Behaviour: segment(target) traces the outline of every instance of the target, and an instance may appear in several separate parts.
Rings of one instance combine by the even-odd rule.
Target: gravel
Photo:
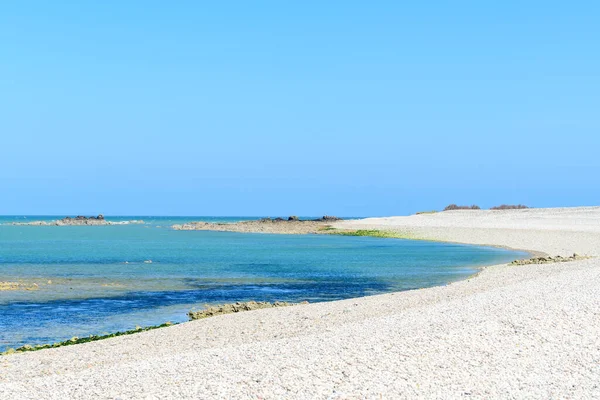
[[[86,344],[0,357],[0,399],[131,398],[208,398],[297,398],[301,399],[400,398],[600,398],[600,262],[598,257],[579,261],[536,265],[503,265],[486,268],[475,277],[441,287],[325,303],[259,310],[210,318],[143,333]],[[600,207],[493,211],[462,211],[335,223],[339,228],[396,230],[424,238],[527,249],[553,255],[600,255]]]

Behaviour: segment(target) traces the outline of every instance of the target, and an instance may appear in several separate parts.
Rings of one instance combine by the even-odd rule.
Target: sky
[[[70,215],[81,214],[130,215],[320,215],[363,216],[398,215],[442,208],[450,203],[477,204],[484,208],[503,203],[522,203],[536,207],[600,205],[600,2],[586,1],[442,1],[438,2],[360,1],[251,1],[212,2],[114,1],[31,1],[0,3],[0,215]]]

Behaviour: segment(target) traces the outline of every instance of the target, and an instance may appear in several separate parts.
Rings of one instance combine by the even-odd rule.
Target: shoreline
[[[126,335],[133,335],[150,330],[158,329],[189,323],[197,318],[193,318],[187,321],[174,323],[168,321],[162,324],[143,326],[139,326],[134,329],[122,331],[115,331],[100,335],[91,335],[88,337],[75,338],[54,343],[33,344],[28,344],[15,348],[8,348],[0,352],[0,357],[12,354],[44,350],[48,349],[82,344],[94,341],[105,340],[115,337]],[[447,286],[455,283],[474,278],[487,268],[504,265],[506,264],[491,264],[487,265],[474,265],[470,267],[475,271],[472,274],[457,280],[453,280],[434,286],[428,286],[398,291],[387,292],[352,298],[338,300],[318,301],[310,304],[327,303],[347,300],[358,299],[375,296],[391,294],[396,294],[413,291]],[[541,257],[548,256],[544,253],[525,250],[513,249],[505,246],[483,245],[474,245],[463,243],[413,238],[409,239],[397,237],[391,237],[386,239],[405,240],[420,240],[438,243],[451,243],[470,246],[496,248],[506,250],[526,253],[527,257],[516,260],[522,260],[537,257]],[[306,300],[300,303],[289,303],[291,305],[298,305],[309,304]],[[215,306],[222,306],[218,303],[214,303],[214,305],[200,312],[205,311]],[[8,284],[12,284],[13,282],[0,282],[0,287],[3,283]],[[30,284],[14,282],[18,285],[28,285]],[[259,232],[235,232],[238,233],[261,233]],[[37,284],[33,283],[35,289],[37,291]],[[291,235],[301,235],[298,232]],[[274,303],[287,303],[277,301]],[[35,290],[28,288],[23,290]],[[193,312],[189,310],[188,315]]]
[[[270,234],[297,235],[311,234],[324,235],[363,236],[404,240],[414,240],[440,243],[463,244],[471,244],[463,242],[423,237],[400,232],[388,231],[384,229],[375,229],[372,234],[355,234],[364,230],[359,229],[337,228],[335,226],[353,226],[351,222],[359,220],[331,221],[324,221],[304,220],[300,221],[274,220],[267,221],[261,220],[245,220],[232,223],[218,223],[198,221],[172,225],[171,229],[183,231],[201,231]],[[545,252],[534,250],[494,244],[483,243],[477,245],[487,247],[527,253],[532,257],[541,257],[551,255]],[[387,236],[384,234],[396,234]]]
[[[5,367],[0,375],[0,398],[36,395],[41,398],[82,397],[101,392],[106,397],[140,397],[164,394],[188,398],[228,397],[251,398],[327,398],[336,395],[356,397],[422,397],[437,398],[469,396],[474,398],[507,397],[553,398],[599,396],[600,354],[596,339],[600,336],[600,261],[596,258],[560,263],[519,266],[499,265],[482,268],[475,276],[443,286],[279,309],[269,309],[219,317],[147,332],[75,346],[2,357]],[[600,256],[600,207],[564,209],[537,209],[531,213],[503,212],[492,216],[484,212],[462,211],[426,219],[403,217],[349,221],[334,224],[359,229],[376,227],[400,232],[408,227],[425,234],[423,238],[470,244],[516,248],[519,244],[536,252],[555,255],[570,254]]]
[[[387,239],[406,240],[423,241],[437,243],[443,243],[465,245],[469,245],[493,248],[501,249],[510,251],[521,252],[527,253],[530,257],[528,258],[551,256],[548,253],[540,251],[521,248],[516,248],[508,246],[502,245],[498,245],[485,243],[479,244],[475,244],[457,241],[446,240],[430,238],[420,237],[406,236],[398,235],[400,236],[381,237]],[[329,233],[319,233],[325,235],[336,235],[339,233],[333,232]],[[375,237],[379,237],[381,236],[362,235],[360,236]],[[374,230],[380,232],[386,232],[383,230]],[[345,236],[359,236],[355,235],[349,234]],[[347,231],[351,233],[353,231]],[[486,266],[480,267],[485,268]]]

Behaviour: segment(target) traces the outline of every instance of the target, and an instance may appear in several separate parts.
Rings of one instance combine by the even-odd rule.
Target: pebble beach
[[[246,399],[479,398],[600,398],[600,207],[492,211],[462,210],[402,217],[372,218],[331,223],[337,229],[371,229],[397,232],[410,238],[506,247],[549,256],[583,256],[573,261],[489,266],[469,279],[438,287],[324,303],[265,309],[217,316],[174,326],[96,342],[0,357],[0,399],[106,399],[237,398]]]

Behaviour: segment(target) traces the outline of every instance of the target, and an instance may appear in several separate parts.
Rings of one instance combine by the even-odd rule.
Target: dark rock
[[[338,217],[332,216],[328,216],[326,215],[321,218],[321,221],[328,222],[330,222],[339,221],[343,219]]]
[[[88,217],[79,215],[73,218],[71,217],[66,217],[58,221],[59,224],[74,225],[100,225],[105,224],[105,217],[101,214],[95,217],[93,216]]]

